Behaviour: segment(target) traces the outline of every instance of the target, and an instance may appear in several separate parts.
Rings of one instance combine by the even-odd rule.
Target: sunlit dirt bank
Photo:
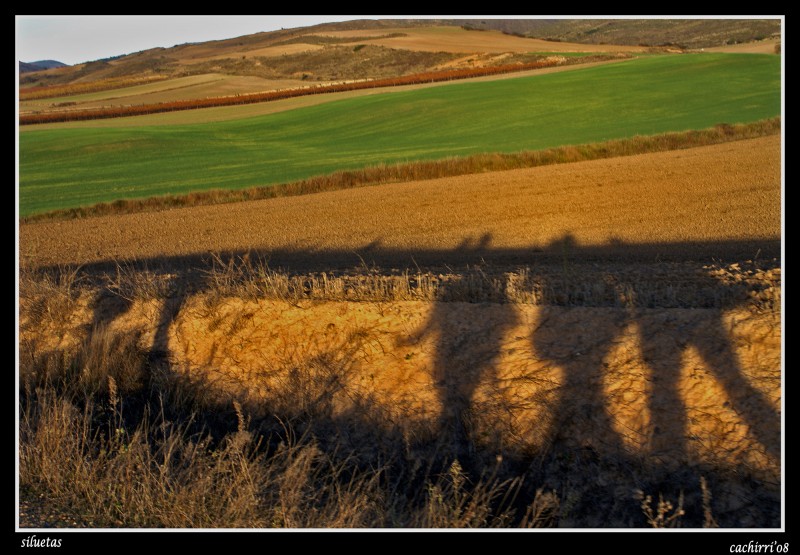
[[[638,491],[684,496],[687,511],[701,511],[701,477],[712,488],[714,517],[725,526],[779,526],[781,467],[781,364],[780,269],[765,261],[720,268],[662,264],[663,282],[649,281],[645,273],[609,274],[600,279],[573,283],[557,269],[543,282],[523,272],[490,275],[465,273],[432,278],[431,300],[393,300],[390,293],[350,301],[342,278],[317,278],[305,299],[293,294],[275,295],[280,277],[272,274],[272,292],[259,296],[257,283],[232,296],[224,287],[195,291],[163,289],[166,299],[122,287],[76,294],[65,306],[30,294],[21,305],[21,350],[41,352],[71,352],[84,342],[110,337],[137,337],[141,349],[176,376],[200,382],[206,394],[224,404],[236,400],[255,418],[305,418],[352,424],[344,443],[366,457],[380,449],[374,437],[403,437],[409,455],[435,443],[439,452],[466,464],[492,455],[525,472],[574,508],[558,520],[560,526],[630,526],[630,508]],[[458,299],[476,296],[482,287],[488,300],[473,302]]]

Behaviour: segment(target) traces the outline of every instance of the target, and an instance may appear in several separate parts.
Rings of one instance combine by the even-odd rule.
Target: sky
[[[341,16],[210,16],[32,16],[16,15],[16,44],[18,60],[28,62],[52,59],[71,65],[118,55],[131,53],[157,47],[170,47],[178,44],[231,38],[259,32],[313,25],[326,22],[373,18],[378,17],[353,15]]]

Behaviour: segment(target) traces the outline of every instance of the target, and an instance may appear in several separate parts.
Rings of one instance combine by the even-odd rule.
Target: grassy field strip
[[[104,215],[137,213],[175,208],[295,196],[385,184],[504,171],[619,157],[687,149],[777,135],[781,132],[781,117],[744,124],[730,125],[724,124],[705,129],[634,137],[581,145],[505,153],[485,153],[435,160],[371,166],[356,170],[339,171],[302,180],[240,189],[214,189],[174,195],[162,195],[136,199],[124,199],[33,214],[21,218],[21,222],[79,218]]]
[[[698,55],[655,57],[543,76],[475,83],[348,99],[244,120],[193,125],[128,128],[39,130],[20,134],[20,215],[119,199],[183,193],[212,188],[232,189],[292,181],[330,172],[378,164],[434,159],[485,152],[510,152],[709,127],[719,123],[748,122],[780,114],[780,59],[774,56]]]

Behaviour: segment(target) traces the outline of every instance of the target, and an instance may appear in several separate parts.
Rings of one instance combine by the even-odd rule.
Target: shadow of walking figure
[[[169,345],[169,335],[170,329],[186,301],[188,293],[187,285],[180,274],[171,276],[166,285],[165,297],[157,321],[150,353],[152,358],[168,360],[170,356]]]
[[[549,436],[544,448],[563,454],[578,448],[607,459],[618,456],[623,453],[623,444],[615,431],[614,418],[603,390],[606,367],[606,358],[615,343],[615,339],[627,316],[618,312],[605,313],[600,326],[597,318],[587,318],[587,310],[582,307],[562,307],[542,306],[538,313],[539,319],[533,333],[534,350],[539,358],[558,365],[563,373],[557,402],[551,415]]]
[[[148,275],[146,285],[138,281],[135,269],[117,266],[116,276],[104,276],[108,283],[99,293],[92,303],[92,321],[88,330],[90,339],[101,334],[110,325],[131,310],[137,297],[147,298],[147,293],[143,293],[138,289],[148,287],[158,289],[157,298],[162,301],[155,324],[152,341],[149,346],[142,346],[148,350],[150,362],[169,359],[169,330],[185,302],[188,292],[186,276],[179,272],[161,270]],[[149,271],[145,268],[141,270],[147,275]]]

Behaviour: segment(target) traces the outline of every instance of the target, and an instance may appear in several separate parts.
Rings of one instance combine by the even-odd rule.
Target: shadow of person
[[[688,445],[690,440],[687,385],[683,375],[688,348],[692,347],[726,395],[718,400],[721,409],[727,402],[769,457],[780,459],[780,415],[767,397],[750,382],[739,362],[726,322],[726,311],[744,303],[749,298],[737,289],[702,270],[699,264],[669,266],[669,283],[663,283],[664,275],[650,275],[651,268],[629,269],[612,278],[624,303],[610,304],[606,301],[595,307],[567,306],[541,306],[532,338],[535,356],[546,363],[556,365],[563,371],[558,397],[554,405],[547,443],[553,455],[569,457],[578,450],[587,450],[603,464],[637,460],[660,478],[668,479],[689,463]],[[642,408],[650,419],[641,431],[640,453],[627,452],[612,408],[617,406],[606,396],[604,382],[611,360],[609,356],[621,333],[632,323],[636,327],[638,343],[630,361],[639,357],[641,372],[631,368],[644,382]],[[683,305],[651,307],[648,295],[637,296],[638,291],[650,293],[671,284],[690,284],[693,291],[688,309]],[[561,278],[556,274],[548,279],[550,288],[557,293],[560,288],[569,289],[572,280],[581,278],[569,268],[569,261],[565,256],[565,269]],[[568,236],[548,247],[554,250],[568,246],[572,254],[580,258],[582,249]],[[568,304],[571,296],[554,294],[553,298]],[[625,245],[615,245],[624,251]]]
[[[435,342],[432,363],[431,375],[440,407],[437,429],[439,446],[445,456],[463,461],[473,456],[475,452],[473,428],[476,391],[483,385],[491,386],[497,379],[496,368],[505,334],[517,323],[518,317],[514,305],[507,303],[506,284],[501,281],[493,281],[489,297],[495,302],[475,302],[470,298],[468,282],[471,276],[466,272],[449,277],[439,284],[427,322],[410,336],[407,343],[414,344],[428,337],[433,337]],[[492,238],[486,233],[477,243],[466,239],[457,249],[477,255],[486,250]]]
[[[181,310],[186,301],[188,293],[188,285],[179,273],[171,277],[166,285],[165,296],[159,312],[152,343],[150,353],[151,360],[161,359],[168,360],[170,355],[169,344],[169,334],[171,327]]]
[[[475,262],[488,253],[492,239],[491,233],[484,233],[477,241],[471,236],[465,237],[453,251],[454,253],[458,253],[466,260],[472,259]]]
[[[710,373],[722,387],[727,398],[717,399],[720,405],[729,406],[746,425],[749,431],[768,455],[776,460],[780,459],[781,439],[780,416],[765,395],[751,384],[740,365],[730,334],[725,325],[724,308],[716,307],[697,311],[691,310],[672,315],[663,312],[649,313],[639,310],[638,325],[642,354],[651,371],[651,386],[647,404],[650,414],[648,452],[652,458],[672,467],[685,462],[688,455],[683,451],[688,433],[688,415],[681,387],[687,349],[693,346]],[[710,286],[721,290],[725,285],[708,276]],[[681,438],[682,442],[676,443],[675,438]],[[717,295],[724,298],[724,291]]]
[[[582,307],[542,306],[538,312],[538,318],[532,338],[535,356],[540,360],[558,366],[562,373],[558,397],[552,412],[545,447],[552,455],[570,457],[577,452],[590,453],[593,459],[611,460],[624,454],[622,441],[616,431],[614,422],[604,390],[604,382],[607,365],[606,359],[627,319],[627,314],[620,310],[607,310],[599,317]]]
[[[92,316],[91,322],[87,325],[87,340],[89,344],[96,340],[102,340],[112,323],[130,311],[133,305],[133,299],[123,291],[118,277],[116,282],[101,288],[95,296],[90,305]]]
[[[623,444],[614,427],[614,422],[604,390],[604,382],[607,365],[606,359],[629,316],[626,309],[601,309],[578,306],[560,306],[542,305],[539,310],[532,338],[534,353],[538,359],[561,368],[562,376],[556,403],[552,411],[546,445],[554,456],[571,458],[578,451],[590,454],[593,459],[610,460],[623,454]],[[580,250],[577,240],[570,232],[562,238],[551,242],[545,249],[561,257],[561,270],[546,278],[551,282],[544,286],[552,293],[552,297],[557,304],[570,305],[571,281],[575,274],[571,260]]]
[[[155,322],[152,342],[147,350],[148,356],[151,362],[169,358],[169,330],[185,302],[189,289],[187,276],[182,273],[169,272],[162,269],[162,271],[153,273],[148,278],[150,283],[158,292],[156,298],[161,301]],[[126,268],[124,272],[117,271],[117,276],[97,294],[91,305],[92,320],[88,327],[88,340],[92,341],[94,337],[100,338],[111,325],[131,310],[137,297],[142,293],[136,289],[143,286],[130,280],[135,270],[148,272],[146,269]]]

